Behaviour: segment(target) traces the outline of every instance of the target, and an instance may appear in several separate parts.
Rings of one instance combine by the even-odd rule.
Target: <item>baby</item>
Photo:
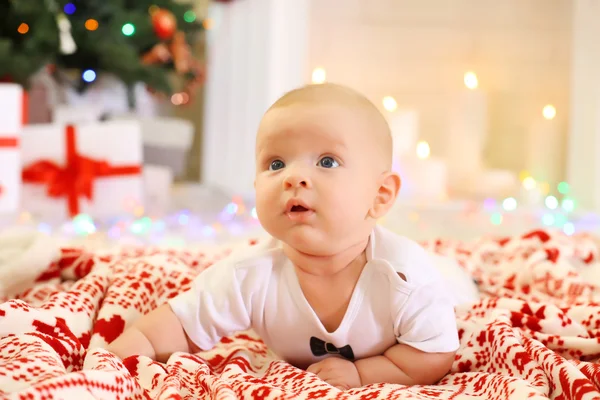
[[[308,86],[288,92],[266,112],[260,124],[256,142],[256,193],[258,218],[272,239],[234,254],[198,275],[191,289],[140,319],[109,346],[109,350],[119,356],[142,355],[164,362],[175,351],[195,352],[212,348],[220,339],[237,331],[253,328],[274,352],[291,364],[315,374],[333,386],[344,389],[380,382],[409,385],[437,383],[450,369],[459,343],[453,306],[443,281],[422,247],[375,224],[392,207],[401,186],[400,177],[392,170],[392,138],[385,119],[373,104],[360,94],[339,85],[325,84]]]

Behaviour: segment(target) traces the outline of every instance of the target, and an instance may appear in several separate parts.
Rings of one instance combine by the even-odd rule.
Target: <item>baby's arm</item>
[[[139,319],[120,336],[108,346],[108,350],[122,359],[132,355],[140,355],[149,357],[160,362],[165,362],[172,353],[181,351],[184,352],[195,352],[199,350],[188,338],[179,320],[168,304],[165,304]]]
[[[426,353],[404,344],[397,344],[388,349],[383,355],[371,357],[356,361],[355,365],[359,373],[362,385],[381,382],[408,385],[424,385],[433,384],[437,382],[448,373],[454,360],[455,352],[435,353]]]
[[[257,282],[263,277],[252,273],[243,273],[243,279],[238,279],[235,260],[227,258],[214,265],[196,277],[190,289],[169,300],[168,303],[140,318],[119,337],[109,345],[108,350],[122,358],[134,355],[141,355],[149,357],[160,362],[166,362],[170,355],[176,352],[196,352],[211,349],[221,338],[234,332],[249,329],[251,319],[250,308],[251,300],[259,303],[259,293],[267,292],[257,290]]]
[[[383,355],[356,361],[356,367],[359,373],[363,385],[378,382],[398,383],[407,385],[435,383],[450,371],[459,344],[453,303],[449,300],[444,281],[433,281],[414,289],[402,307],[398,307],[399,313],[396,318],[396,328],[398,343],[387,350]]]

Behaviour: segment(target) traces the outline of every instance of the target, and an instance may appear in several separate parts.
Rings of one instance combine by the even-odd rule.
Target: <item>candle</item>
[[[483,161],[483,150],[487,137],[488,130],[487,117],[487,103],[486,94],[478,88],[478,79],[474,72],[467,72],[464,77],[465,88],[452,100],[449,119],[449,130],[446,142],[446,158],[448,162],[450,184],[452,188],[458,191],[465,189],[465,182],[472,179],[472,177],[478,175],[482,169]]]
[[[543,108],[542,113],[533,120],[530,127],[528,138],[528,143],[526,161],[526,168],[534,179],[539,182],[546,182],[554,185],[560,181],[564,160],[564,136],[560,130],[558,122],[555,118],[556,114],[556,110],[552,105],[548,105]]]
[[[399,164],[399,160],[400,160],[407,155],[412,154],[418,139],[418,113],[413,110],[398,110],[388,114],[387,118],[393,141],[393,169],[398,172]]]
[[[479,199],[496,198],[494,199],[505,198],[514,195],[519,188],[519,182],[516,174],[509,170],[495,169],[491,169],[482,171],[472,176],[469,181],[465,181],[461,194],[473,198]]]
[[[400,197],[404,199],[424,200],[435,201],[445,199],[447,194],[447,170],[446,163],[442,160],[430,156],[430,149],[427,142],[422,141],[416,144],[416,151],[412,154],[405,155],[398,160],[399,171],[402,181],[402,185],[400,193]]]

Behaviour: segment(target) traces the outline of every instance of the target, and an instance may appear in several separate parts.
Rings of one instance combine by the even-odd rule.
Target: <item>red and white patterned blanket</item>
[[[142,357],[130,357],[122,361],[101,348],[120,334],[126,325],[188,287],[195,275],[226,254],[222,249],[204,253],[145,249],[126,251],[107,256],[76,249],[62,249],[62,254],[29,288],[14,299],[0,299],[0,398],[31,399],[65,398],[204,399],[405,399],[527,398],[584,399],[600,398],[600,302],[600,289],[584,279],[582,272],[595,268],[599,249],[594,237],[587,236],[569,237],[537,230],[524,236],[501,240],[482,239],[469,243],[434,241],[423,244],[438,253],[453,256],[479,281],[483,296],[479,302],[461,307],[457,312],[461,346],[451,371],[437,386],[408,387],[388,384],[371,385],[342,392],[319,380],[314,376],[275,358],[254,334],[245,332],[226,338],[214,349],[193,355],[180,353],[173,355],[165,365]]]

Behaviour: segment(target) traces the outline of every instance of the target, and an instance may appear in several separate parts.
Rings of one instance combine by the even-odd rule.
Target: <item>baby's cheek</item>
[[[260,202],[264,203],[273,201],[273,198],[276,194],[276,183],[268,179],[259,177],[256,181],[255,186],[257,203]]]
[[[272,202],[271,201],[266,195],[260,194],[257,191],[256,202],[256,210],[258,218],[261,222],[266,219],[268,218],[269,210],[271,207],[268,205]]]
[[[329,219],[332,225],[341,230],[348,229],[358,221],[363,219],[362,210],[358,208],[354,199],[350,197],[345,197],[337,202],[339,203],[333,207]]]
[[[259,218],[268,218],[270,214],[273,214],[275,210],[274,211],[274,206],[273,201],[270,200],[265,196],[257,200],[256,206],[257,212],[257,214]]]
[[[343,206],[340,211],[349,214],[356,214],[365,208],[366,202],[366,197],[364,191],[360,190],[356,190],[358,191],[347,192],[339,197],[341,197],[340,202],[342,202]]]

